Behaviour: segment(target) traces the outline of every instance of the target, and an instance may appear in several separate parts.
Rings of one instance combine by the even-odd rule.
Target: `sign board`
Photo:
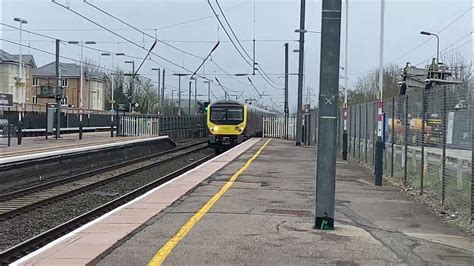
[[[47,107],[47,133],[51,133],[52,135],[53,131],[54,119],[56,111],[56,105],[50,104],[48,104]]]
[[[0,107],[12,107],[13,105],[13,94],[1,93],[0,94]]]
[[[448,113],[447,130],[447,144],[453,144],[453,139],[454,121],[454,112],[450,112]]]
[[[125,105],[123,104],[118,104],[117,109],[120,111],[125,111],[126,109]]]

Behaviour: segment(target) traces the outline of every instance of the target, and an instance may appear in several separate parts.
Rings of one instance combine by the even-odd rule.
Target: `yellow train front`
[[[207,113],[207,124],[209,136],[208,138],[209,146],[215,149],[216,153],[226,150],[241,143],[249,138],[262,135],[262,121],[264,116],[272,116],[272,113],[260,108],[255,107],[232,100],[226,99],[213,102],[208,106]]]

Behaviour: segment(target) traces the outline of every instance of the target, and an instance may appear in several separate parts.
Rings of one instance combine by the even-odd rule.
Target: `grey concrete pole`
[[[210,86],[211,88],[210,82],[209,80],[208,85],[208,102],[210,102],[211,91]]]
[[[192,82],[190,79],[189,84],[189,88],[188,103],[188,115],[191,115],[191,98],[192,94],[191,96],[192,92]]]
[[[296,145],[299,146],[301,145],[302,131],[302,108],[303,86],[303,79],[304,57],[304,44],[305,12],[305,0],[301,0],[300,22],[299,35],[299,60],[298,81],[297,110],[296,133]]]
[[[160,89],[161,73],[160,68],[158,68],[158,76],[157,93],[157,113],[160,114]]]
[[[195,86],[194,101],[194,106],[193,104],[194,108],[192,109],[194,109],[194,113],[198,113],[196,112],[197,100],[197,79],[195,79]]]
[[[162,83],[161,96],[160,113],[161,114],[163,113],[164,107],[164,100],[165,94],[164,96],[165,86],[165,69],[163,69],[162,72],[163,72],[162,75]]]
[[[285,82],[284,80],[285,86],[285,101],[284,105],[285,123],[285,139],[289,140],[288,139],[288,124],[289,116],[288,97],[288,50],[289,44],[287,43],[284,44],[285,50]]]
[[[132,63],[132,72],[131,89],[131,100],[134,104],[135,102],[134,100],[135,96],[134,85],[134,81],[135,77],[132,75],[135,75],[135,65],[133,60]],[[132,110],[130,107],[130,111],[132,114]]]
[[[383,172],[383,152],[384,154],[383,145],[383,97],[383,57],[384,25],[384,16],[385,0],[381,0],[381,13],[380,36],[379,75],[379,95],[377,103],[377,110],[378,108],[377,116],[378,126],[376,143],[375,148],[375,162],[374,166],[375,178],[375,186],[382,186]]]
[[[181,76],[179,76],[178,83],[178,116],[182,115],[181,114]]]
[[[320,62],[320,86],[318,128],[317,168],[316,179],[316,206],[315,229],[330,230],[334,229],[335,197],[336,154],[337,120],[339,89],[339,71],[340,49],[341,7],[341,0],[323,0],[322,5],[322,24]]]
[[[343,160],[347,160],[348,156],[348,143],[347,120],[347,106],[348,84],[348,23],[348,16],[349,8],[348,4],[349,0],[345,0],[346,5],[345,6],[345,53],[344,57],[345,61],[344,66],[344,92],[343,115],[343,136],[342,134],[343,139],[342,158]]]
[[[59,55],[60,40],[56,38],[56,63],[55,61],[56,67],[56,103],[57,107],[56,114],[56,139],[60,139],[60,118],[61,106],[60,101],[62,96],[61,95],[61,79]]]

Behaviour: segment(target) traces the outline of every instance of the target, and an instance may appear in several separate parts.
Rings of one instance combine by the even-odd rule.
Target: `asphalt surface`
[[[191,230],[171,252],[165,261],[166,265],[245,264],[250,265],[310,265],[327,263],[341,265],[390,264],[404,264],[417,265],[425,263],[473,265],[472,239],[457,229],[449,226],[420,203],[389,186],[377,187],[372,185],[371,174],[355,163],[337,162],[336,212],[336,229],[332,231],[314,230],[315,147],[295,147],[293,143],[279,140],[273,140],[248,169],[244,171],[230,189]],[[146,223],[141,230],[125,239],[118,247],[110,251],[97,261],[99,265],[145,265],[156,253],[200,207],[204,205],[255,152],[264,142],[260,142],[233,162],[200,184],[193,192],[189,193]]]

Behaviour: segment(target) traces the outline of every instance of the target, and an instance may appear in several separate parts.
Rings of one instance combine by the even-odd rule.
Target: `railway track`
[[[11,193],[0,195],[0,221],[7,219],[17,214],[26,212],[45,204],[63,199],[108,183],[146,170],[174,160],[178,157],[208,148],[206,142],[198,142],[171,150],[108,166],[96,169],[68,177],[27,188],[15,191]]]
[[[205,162],[215,156],[211,154],[193,162],[149,183],[123,195],[100,206],[55,227],[28,239],[14,246],[0,252],[0,265],[8,264],[21,257],[37,249],[75,229],[112,210],[158,186],[165,183]]]

